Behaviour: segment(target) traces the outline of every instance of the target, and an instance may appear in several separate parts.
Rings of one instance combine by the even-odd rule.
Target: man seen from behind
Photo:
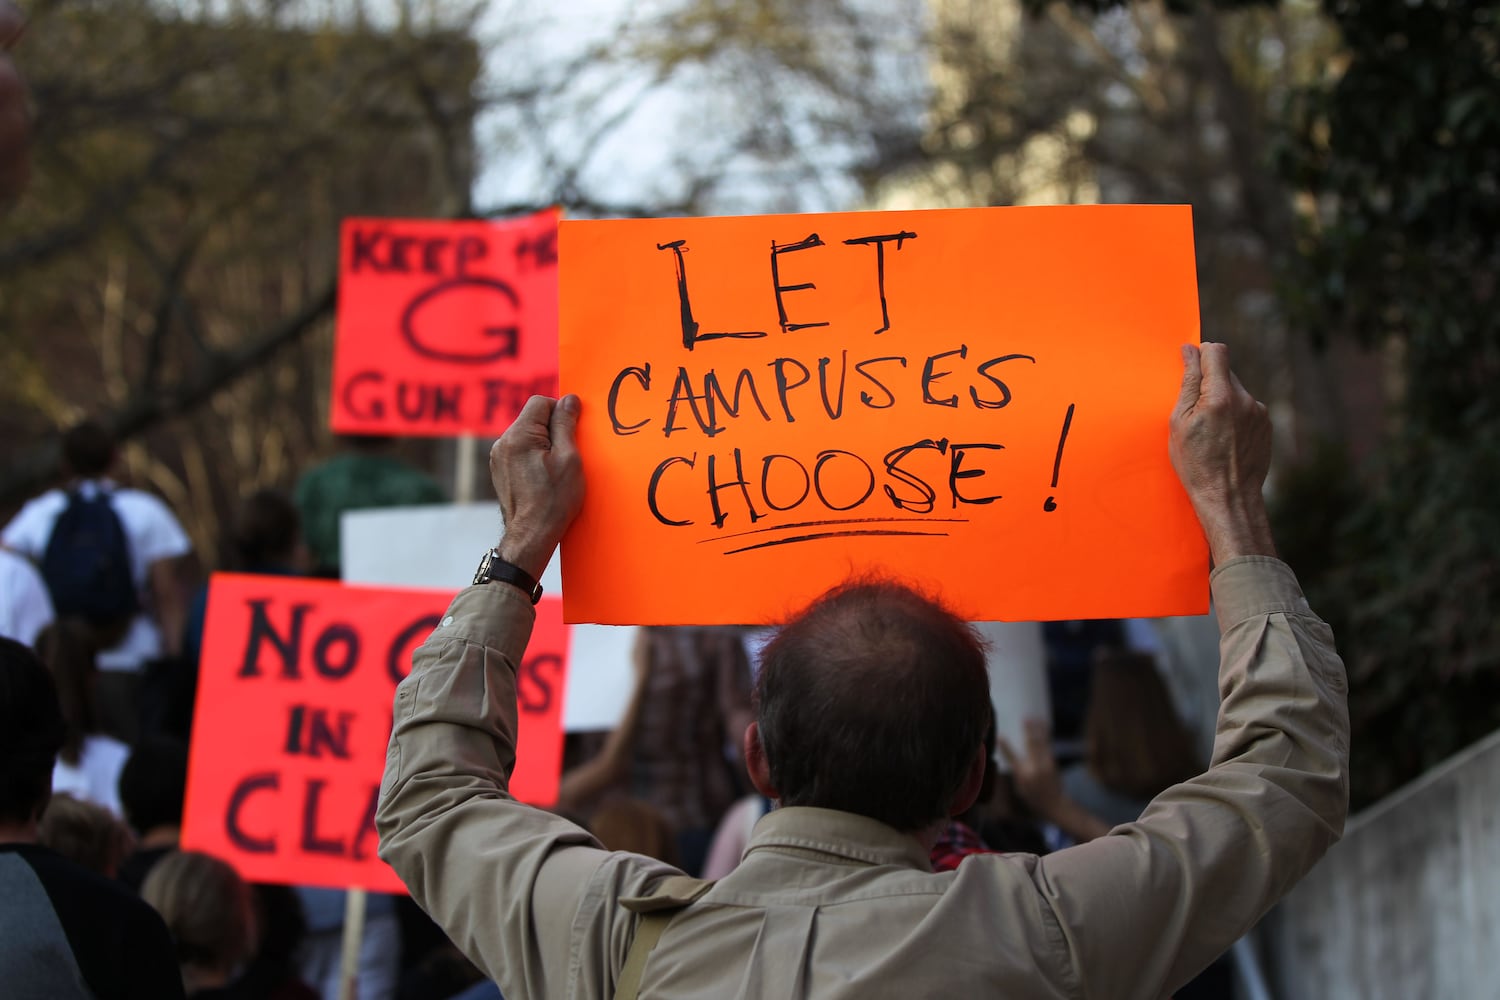
[[[505,791],[517,752],[515,675],[534,621],[530,588],[581,506],[584,487],[574,440],[580,401],[534,398],[490,453],[506,529],[478,584],[459,594],[397,691],[393,732],[377,818],[382,851],[420,903],[509,996],[606,998],[639,994],[658,998],[1095,997],[1154,999],[1169,994],[1223,952],[1301,878],[1341,833],[1347,809],[1348,724],[1344,673],[1328,627],[1311,612],[1290,569],[1276,558],[1261,490],[1271,454],[1266,410],[1234,378],[1223,345],[1184,346],[1182,390],[1170,420],[1170,457],[1206,536],[1215,566],[1211,581],[1221,633],[1223,703],[1210,770],[1159,795],[1140,818],[1088,843],[1049,855],[978,855],[951,872],[932,873],[927,852],[944,823],[973,803],[983,777],[989,704],[983,654],[972,630],[939,605],[896,582],[855,582],[836,589],[786,625],[768,649],[743,747],[753,784],[780,806],[758,822],[742,865],[706,889],[649,858],[605,852],[581,828],[515,801]]]

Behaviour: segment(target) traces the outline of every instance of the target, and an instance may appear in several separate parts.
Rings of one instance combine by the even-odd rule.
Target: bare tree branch
[[[199,372],[171,390],[138,392],[114,413],[95,415],[123,442],[164,420],[191,412],[214,396],[270,359],[278,352],[297,341],[332,312],[337,290],[332,284],[300,310],[248,344],[214,355]],[[0,505],[11,505],[38,491],[55,475],[60,454],[60,435],[54,434],[17,454],[10,462],[0,488]]]

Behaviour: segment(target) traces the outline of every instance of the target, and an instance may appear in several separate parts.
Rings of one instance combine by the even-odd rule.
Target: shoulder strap
[[[707,892],[715,884],[711,881],[682,876],[673,876],[663,880],[649,895],[620,898],[619,903],[628,910],[639,915],[633,939],[616,984],[614,1000],[636,1000],[640,989],[641,979],[647,959],[671,921],[682,911]]]

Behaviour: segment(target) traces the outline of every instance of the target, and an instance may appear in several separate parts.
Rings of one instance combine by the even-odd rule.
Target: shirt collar
[[[876,820],[848,812],[808,807],[783,807],[771,811],[757,823],[746,852],[746,856],[758,850],[791,850],[816,853],[873,865],[888,865],[931,871],[930,855],[914,835],[901,832]]]

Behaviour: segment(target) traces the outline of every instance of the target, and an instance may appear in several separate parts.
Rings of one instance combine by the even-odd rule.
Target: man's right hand
[[[1207,342],[1200,347],[1186,344],[1182,349],[1184,368],[1180,397],[1170,419],[1170,458],[1205,532],[1215,564],[1239,555],[1276,555],[1261,490],[1269,468],[1271,453],[1271,427],[1266,407],[1247,392],[1230,369],[1227,346]]]
[[[584,481],[575,439],[580,403],[578,397],[572,394],[558,401],[542,396],[532,396],[516,419],[492,447],[489,460],[492,480],[504,522],[504,533],[498,548],[500,556],[539,579],[567,528],[582,507]]]

